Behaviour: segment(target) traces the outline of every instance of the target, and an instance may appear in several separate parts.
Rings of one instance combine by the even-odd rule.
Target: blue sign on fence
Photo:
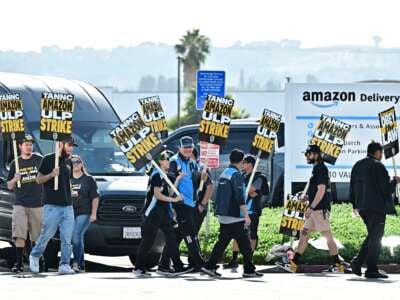
[[[225,71],[213,71],[199,70],[197,72],[196,107],[197,110],[203,110],[207,96],[207,94],[218,95],[216,96],[225,97]]]

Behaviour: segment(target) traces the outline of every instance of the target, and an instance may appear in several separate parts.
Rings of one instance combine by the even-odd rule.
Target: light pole
[[[178,129],[180,126],[180,117],[181,103],[180,92],[181,86],[180,88],[181,68],[181,61],[182,57],[178,55],[177,58],[178,65],[177,76],[177,121]]]

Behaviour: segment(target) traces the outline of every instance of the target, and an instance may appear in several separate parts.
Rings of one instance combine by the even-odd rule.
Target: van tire
[[[158,265],[160,258],[161,254],[159,253],[153,253],[155,252],[148,254],[147,260],[146,263],[146,268],[151,269]],[[130,255],[129,257],[130,261],[134,267],[135,265],[136,255]]]

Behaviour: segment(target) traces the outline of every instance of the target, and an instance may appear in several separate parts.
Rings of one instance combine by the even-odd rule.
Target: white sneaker
[[[75,271],[72,269],[71,268],[68,264],[62,264],[64,265],[60,265],[58,269],[58,274],[61,275],[68,275],[75,274]]]
[[[137,269],[133,269],[133,275],[134,273],[136,277],[141,278],[146,278],[151,277],[151,274],[145,271],[146,270]]]
[[[74,262],[72,266],[72,270],[73,268],[74,272],[79,273],[81,272],[79,267],[78,264],[79,263]]]
[[[39,258],[35,257],[31,255],[29,257],[29,263],[30,269],[32,273],[39,273]]]

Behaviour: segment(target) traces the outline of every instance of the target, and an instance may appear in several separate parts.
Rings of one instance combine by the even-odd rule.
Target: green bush
[[[331,216],[331,225],[335,238],[342,242],[345,248],[340,251],[340,255],[348,261],[356,255],[366,235],[366,229],[364,224],[360,218],[353,218],[351,213],[353,208],[348,204],[338,204],[333,206]],[[265,264],[264,258],[273,245],[279,244],[290,239],[279,234],[279,226],[282,213],[282,208],[267,208],[263,210],[263,214],[260,220],[259,233],[259,239],[258,247],[254,254],[254,262],[257,264]],[[209,256],[217,239],[219,226],[216,218],[213,215],[210,219],[210,232],[207,240],[205,221],[199,236],[201,246],[204,256]],[[309,246],[303,256],[303,261],[308,264],[326,264],[330,263],[329,254],[325,251],[317,250]],[[400,236],[400,217],[388,216],[386,221],[385,236],[394,235]],[[381,263],[400,263],[400,246],[394,249],[392,257],[389,249],[383,248],[380,259]],[[231,247],[228,247],[225,259],[229,259],[231,255]],[[184,245],[181,251],[185,251]],[[400,215],[400,209],[398,211]],[[318,236],[317,234],[312,236]]]

